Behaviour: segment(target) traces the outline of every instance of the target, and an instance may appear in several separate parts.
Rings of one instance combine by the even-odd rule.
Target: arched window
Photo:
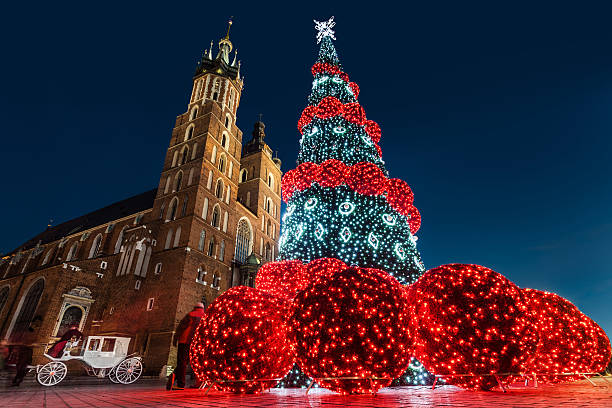
[[[181,231],[181,227],[179,226],[176,231],[174,240],[173,247],[177,247],[179,246]]]
[[[160,208],[159,217],[157,218],[161,220],[163,217],[165,206],[165,204],[167,203],[163,202]]]
[[[190,115],[190,120],[192,120],[196,118],[198,112],[198,108],[197,106],[193,108]],[[201,84],[198,85],[201,86]]]
[[[201,94],[203,82],[202,80],[201,80],[197,82],[195,94],[194,96],[194,100],[198,100],[201,98]]]
[[[189,157],[189,148],[188,146],[184,146],[181,151],[181,159],[180,164],[182,165],[186,163]]]
[[[212,283],[212,287],[217,288],[218,290],[220,283],[220,277],[218,273],[216,271],[213,275]]]
[[[265,206],[265,210],[270,214],[272,213],[273,204],[271,199],[269,198],[267,198]]]
[[[268,177],[268,185],[270,188],[270,189],[274,191],[274,178],[272,174],[269,174]]]
[[[210,241],[209,242],[207,254],[208,256],[212,257],[214,256],[214,252],[215,244],[214,237],[211,237]]]
[[[215,189],[215,196],[220,199],[224,198],[223,197],[224,187],[223,183],[221,179],[218,179]]]
[[[218,205],[215,205],[214,209],[213,207],[212,218],[211,223],[213,227],[219,228],[220,222],[220,209]]]
[[[120,232],[116,242],[114,250],[114,254],[116,254],[120,251],[124,236],[125,231],[127,227],[126,225]],[[162,214],[163,212],[163,204],[162,206]]]
[[[176,176],[175,179],[174,187],[173,192],[175,192],[180,190],[182,185],[182,180],[183,172],[181,171],[179,171]]]
[[[164,190],[164,194],[167,194],[169,190],[171,182],[171,176],[168,176],[166,180],[166,182]]]
[[[187,207],[188,201],[189,196],[187,194],[184,199],[181,211],[181,217],[184,217],[186,214]]]
[[[171,167],[175,167],[177,163],[178,157],[178,152],[179,151],[175,150],[173,156]]]
[[[225,172],[226,156],[224,153],[222,153],[219,158],[218,169],[223,173]]]
[[[220,83],[218,78],[214,80],[212,95],[212,99],[215,101],[218,101],[220,90]]]
[[[49,249],[45,255],[45,256],[41,264],[42,265],[46,265],[49,261],[52,254],[54,250],[52,247],[51,249]],[[0,310],[1,312],[1,307]]]
[[[227,150],[228,148],[228,138],[226,133],[224,133],[222,134],[221,143],[222,147]]]
[[[78,244],[76,241],[70,248],[70,249],[66,258],[66,261],[70,261],[74,259],[76,256],[76,255]]]
[[[252,230],[250,225],[247,219],[243,218],[238,223],[236,239],[235,258],[239,263],[244,263],[246,259],[250,254],[252,249]]]
[[[240,182],[242,183],[247,181],[248,179],[248,173],[246,169],[242,169],[240,172]]]
[[[272,229],[271,223],[269,219],[267,222],[266,229],[266,233],[269,237],[271,235]]]
[[[44,288],[44,279],[41,278],[32,284],[27,293],[22,298],[19,307],[19,311],[13,321],[10,330],[9,342],[19,342],[23,339],[29,328],[41,298]]]
[[[0,313],[2,312],[4,307],[6,304],[8,299],[9,291],[10,287],[7,285],[0,289]]]
[[[196,143],[195,142],[192,148],[192,151],[191,160],[194,160],[196,156],[197,152],[197,148],[198,144]]]
[[[88,257],[89,259],[94,258],[98,255],[102,241],[102,235],[98,234],[95,238],[90,249],[89,255]]]
[[[226,115],[225,120],[225,126],[228,130],[229,128],[230,122],[230,118],[229,115],[230,114]]]
[[[190,186],[192,183],[193,182],[194,168],[191,168],[189,174],[187,185]]]
[[[214,146],[213,147],[211,155],[211,163],[215,164],[214,163],[216,162],[216,158],[217,148],[218,147]]]
[[[169,249],[172,241],[173,230],[171,229],[169,229],[167,234],[165,243],[164,248],[165,249]]]
[[[195,126],[192,124],[186,130],[185,134],[184,141],[190,140],[193,137],[194,131]],[[197,108],[196,111],[194,112],[197,112]]]
[[[166,220],[170,221],[176,219],[176,215],[178,203],[178,198],[174,197],[172,200],[168,209]]]
[[[272,259],[272,254],[271,247],[269,243],[266,243],[265,248],[265,253],[264,257],[265,261],[271,261]]]
[[[230,88],[229,102],[228,104],[230,109],[233,109],[234,97],[234,89],[232,88]]]
[[[81,322],[83,315],[83,309],[78,306],[70,306],[64,310],[58,329],[54,335],[58,337],[61,336],[70,329],[71,326],[75,325],[80,327]]]
[[[220,261],[224,261],[225,243],[225,242],[223,239],[220,244],[219,255],[219,259]]]
[[[204,248],[206,234],[205,229],[202,229],[200,235],[198,245],[198,250],[203,252]]]

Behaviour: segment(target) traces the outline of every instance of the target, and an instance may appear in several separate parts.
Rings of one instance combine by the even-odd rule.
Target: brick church
[[[244,81],[228,34],[219,41],[216,56],[212,48],[206,51],[197,66],[187,110],[176,118],[157,188],[113,204],[45,230],[0,260],[0,337],[12,343],[33,344],[34,364],[43,362],[42,352],[72,324],[77,324],[85,335],[117,335],[131,338],[130,351],[140,353],[148,373],[158,372],[165,365],[174,365],[176,351],[171,344],[174,331],[181,318],[199,301],[209,304],[228,288],[238,285],[252,285],[259,265],[276,258],[280,223],[280,196],[281,164],[265,141],[264,123],[256,122],[250,140],[243,145],[242,132],[236,125],[236,114],[240,101]]]

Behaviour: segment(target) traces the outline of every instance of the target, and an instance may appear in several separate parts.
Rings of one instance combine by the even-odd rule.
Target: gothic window
[[[174,240],[173,247],[177,247],[179,246],[181,231],[181,227],[179,226],[176,231]]]
[[[205,283],[205,282],[204,278],[206,274],[206,270],[205,272],[202,267],[198,267],[197,272],[196,282],[201,283]]]
[[[228,138],[226,134],[224,133],[222,134],[221,143],[222,147],[227,150],[228,146]],[[227,121],[227,118],[226,119]]]
[[[265,252],[264,257],[265,261],[271,261],[272,259],[272,254],[271,247],[269,243],[266,243],[265,248]]]
[[[173,156],[171,167],[175,167],[177,163],[178,157],[178,152],[179,151],[175,150]]]
[[[248,177],[248,173],[246,169],[242,169],[240,173],[240,182],[242,183],[247,181]]]
[[[204,229],[202,229],[200,235],[198,245],[198,250],[203,251],[205,241],[206,233]]]
[[[269,237],[270,236],[272,231],[270,219],[269,221],[268,219],[266,229],[266,233]]]
[[[270,214],[272,213],[273,204],[271,199],[269,198],[267,198],[265,206],[265,210]]]
[[[184,141],[186,141],[192,139],[194,132],[195,127],[194,125],[190,125],[187,129],[185,133]],[[197,112],[197,109],[194,111]]]
[[[171,244],[173,232],[172,228],[171,230],[170,228],[167,234],[164,249],[169,249]]]
[[[187,207],[188,201],[188,195],[186,195],[184,200],[183,203],[181,211],[181,215],[183,218],[186,214]]]
[[[169,207],[166,219],[168,221],[174,220],[176,219],[176,215],[178,203],[178,198],[174,197],[171,202]]]
[[[189,148],[188,146],[184,146],[181,151],[181,159],[180,163],[181,165],[185,164],[188,160],[189,156]]]
[[[76,241],[70,248],[70,249],[66,258],[66,261],[71,261],[75,259],[77,250],[78,244]]]
[[[225,127],[229,129],[230,120],[229,115],[226,115],[225,120]]]
[[[3,309],[7,302],[9,293],[9,286],[5,286],[1,289],[0,290],[0,314],[3,310]]]
[[[146,247],[146,251],[143,264],[141,269],[140,276],[145,277],[148,270],[148,266],[150,261],[150,259],[152,252],[152,247],[148,247],[147,249]]]
[[[198,112],[198,108],[197,106],[193,108],[190,115],[190,120],[192,120],[196,118]],[[201,87],[201,83],[197,86]]]
[[[194,168],[191,168],[189,174],[187,185],[190,186],[192,183],[193,182]]]
[[[198,144],[196,143],[195,142],[192,148],[192,151],[191,160],[194,160],[197,153],[197,148]]]
[[[272,174],[269,174],[268,177],[268,185],[274,192],[274,178]]]
[[[202,213],[202,217],[205,221],[207,218],[208,208],[208,204],[209,202],[208,197],[205,197],[204,200],[203,208]]]
[[[219,158],[218,168],[223,174],[225,171],[226,158],[225,154],[221,154]]]
[[[44,288],[44,279],[40,278],[30,288],[27,293],[22,299],[17,316],[13,322],[13,325],[9,339],[9,342],[18,342],[22,341],[29,328],[41,298]]]
[[[94,258],[98,256],[100,248],[102,241],[102,235],[98,234],[94,240],[90,249],[89,255],[88,257],[89,259]]]
[[[181,171],[179,171],[176,176],[175,181],[175,183],[173,191],[179,191],[181,188],[182,184],[182,180],[183,172]]]
[[[123,227],[117,239],[114,250],[114,254],[115,254],[119,253],[124,236],[125,231],[127,227],[128,226],[124,227]],[[163,212],[163,204],[160,215],[160,219]]]
[[[236,240],[235,257],[236,260],[241,263],[244,263],[246,259],[250,254],[252,245],[252,231],[249,222],[245,219],[241,219],[238,224]]]
[[[66,308],[62,316],[58,329],[55,334],[55,336],[59,337],[69,330],[71,326],[75,325],[80,327],[80,325],[83,315],[83,308],[76,306],[71,306]]]
[[[216,161],[216,157],[217,147],[215,146],[213,146],[211,157],[211,163],[213,163],[213,165]]]
[[[220,199],[223,199],[223,195],[224,189],[223,183],[221,179],[219,179],[216,184],[215,192],[215,196]]]
[[[229,100],[229,104],[228,104],[230,109],[234,108],[233,107],[234,97],[234,90],[232,87],[230,90]]]
[[[197,100],[201,98],[201,94],[203,82],[201,79],[197,84],[195,93],[194,98],[194,100]],[[196,110],[197,112],[197,107]]]
[[[163,217],[163,215],[165,207],[165,202],[163,203],[162,204],[160,208],[159,219],[161,220]],[[115,253],[117,253],[116,251]]]
[[[219,274],[215,272],[213,275],[212,284],[213,287],[218,289],[220,284],[220,278]]]
[[[166,182],[164,190],[164,194],[167,194],[169,190],[171,182],[171,176],[168,176],[166,180]]]
[[[212,215],[212,219],[211,223],[213,227],[219,228],[220,222],[220,209],[218,205],[216,205],[213,209]]]
[[[215,246],[214,237],[212,237],[209,242],[208,248],[207,255],[211,257],[214,256],[214,248]]]
[[[41,264],[41,265],[45,265],[49,262],[51,254],[53,253],[53,248],[49,249],[44,258]],[[1,307],[0,310],[1,312]]]
[[[219,259],[220,261],[224,261],[225,243],[225,242],[223,239],[220,244],[219,255]]]
[[[212,99],[216,101],[218,101],[220,90],[220,83],[218,78],[216,79],[215,79],[213,87]]]

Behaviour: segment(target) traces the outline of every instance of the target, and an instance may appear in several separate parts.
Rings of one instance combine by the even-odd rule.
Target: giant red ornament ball
[[[272,379],[281,378],[290,370],[294,363],[295,350],[293,344],[288,338],[288,327],[286,323],[286,305],[272,295],[251,287],[239,286],[230,289],[216,299],[206,310],[200,324],[196,330],[190,350],[191,365],[199,381],[214,385],[215,389],[240,393],[257,392],[270,388],[277,382]],[[268,380],[266,381],[243,381],[245,380]]]
[[[580,375],[566,375],[572,373],[590,373],[602,371],[610,360],[610,342],[601,328],[569,301],[556,294],[533,289],[523,289],[529,310],[536,318],[540,338],[537,349],[536,357],[529,369],[529,373],[536,373],[540,382],[554,383],[579,380],[585,378]]]
[[[284,261],[269,262],[260,267],[257,273],[255,284],[256,288],[269,293],[276,297],[280,298],[287,301],[291,301],[299,291],[303,290],[310,282],[310,276],[306,268],[302,262],[298,260],[282,260]]]
[[[538,337],[532,317],[528,314],[520,289],[503,276],[488,268],[476,265],[448,264],[429,270],[408,288],[413,332],[415,342],[414,355],[430,372],[440,375],[470,375],[445,377],[446,382],[470,389],[489,389],[498,384],[496,378],[487,374],[521,373],[534,355]],[[499,377],[502,382],[508,377]]]
[[[384,271],[364,268],[349,267],[334,273],[327,279],[319,279],[297,295],[294,301],[291,317],[291,324],[296,343],[298,366],[321,386],[342,393],[369,393],[387,385],[405,371],[410,361],[409,349],[411,342],[408,326],[409,318],[405,291],[400,283]],[[325,379],[330,377],[358,377],[364,379]],[[324,271],[327,267],[320,265]]]

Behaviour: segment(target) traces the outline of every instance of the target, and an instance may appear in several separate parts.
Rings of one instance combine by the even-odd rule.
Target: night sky
[[[612,334],[610,299],[612,292],[612,159],[612,31],[609,23],[612,10],[582,3],[540,2],[428,2],[424,4],[374,2],[367,7],[354,2],[329,7],[321,2],[274,5],[211,2],[168,2],[164,5],[123,3],[45,3],[3,7],[0,112],[3,137],[1,169],[3,181],[0,251],[7,253],[45,228],[50,218],[56,224],[157,186],[175,117],[185,111],[196,62],[203,51],[225,34],[227,17],[234,15],[231,37],[241,61],[245,84],[237,122],[248,140],[258,113],[263,114],[269,146],[278,151],[285,172],[295,166],[299,135],[296,124],[311,87],[310,68],[318,52],[312,20],[336,16],[336,47],[345,70],[361,89],[360,100],[369,118],[379,122],[383,131],[381,146],[390,176],[405,179],[415,192],[415,203],[423,216],[418,245],[427,268],[453,262],[478,263],[500,272],[521,286],[553,291],[570,300]]]

